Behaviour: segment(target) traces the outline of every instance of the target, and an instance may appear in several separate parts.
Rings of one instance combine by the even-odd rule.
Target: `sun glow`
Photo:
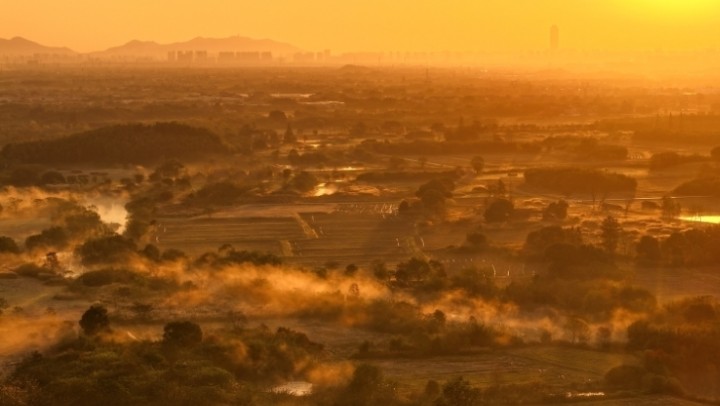
[[[67,46],[80,52],[99,51],[137,39],[169,43],[188,40],[198,36],[219,38],[237,35],[259,38],[269,38],[290,43],[308,51],[330,49],[334,52],[377,51],[522,51],[547,49],[549,27],[554,24],[560,26],[561,48],[583,50],[705,49],[717,47],[717,23],[720,19],[720,0],[513,0],[505,1],[449,0],[445,2],[430,0],[373,0],[355,1],[347,6],[334,0],[278,0],[267,2],[207,0],[200,3],[189,0],[132,0],[100,2],[88,0],[63,1],[51,0],[0,1],[0,38],[23,37],[52,46]]]
[[[694,17],[718,8],[718,2],[715,0],[641,0],[634,3],[638,11],[643,11],[649,14],[664,17]]]

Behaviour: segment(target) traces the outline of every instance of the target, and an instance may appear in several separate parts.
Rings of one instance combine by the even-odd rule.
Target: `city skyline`
[[[79,52],[99,51],[135,40],[169,43],[197,37],[225,37],[236,35],[287,42],[306,50],[332,49],[341,52],[370,51],[503,51],[513,52],[548,49],[547,28],[555,24],[566,33],[561,47],[566,50],[599,50],[622,51],[665,49],[680,50],[715,48],[720,44],[720,35],[714,27],[720,14],[720,3],[705,0],[621,1],[617,0],[573,2],[554,0],[496,2],[455,0],[444,6],[429,1],[409,2],[404,0],[387,4],[374,0],[341,7],[328,0],[304,2],[281,0],[265,4],[253,3],[226,4],[218,0],[209,0],[200,7],[189,1],[158,1],[148,4],[136,0],[98,4],[85,0],[70,4],[40,0],[3,4],[0,16],[0,38],[23,37],[51,46],[66,46]],[[528,12],[516,14],[519,7]],[[604,30],[612,25],[615,30]]]

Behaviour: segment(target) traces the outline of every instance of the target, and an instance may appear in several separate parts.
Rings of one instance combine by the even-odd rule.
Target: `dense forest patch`
[[[94,163],[113,164],[126,164],[154,162],[169,158],[188,159],[196,159],[210,155],[227,153],[228,149],[217,136],[208,130],[172,122],[174,123],[158,123],[151,125],[133,124],[109,126],[57,139],[6,144],[2,149],[1,156],[7,160],[25,163],[64,164]]]

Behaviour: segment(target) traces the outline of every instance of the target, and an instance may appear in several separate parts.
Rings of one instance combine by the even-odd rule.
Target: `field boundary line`
[[[406,237],[407,246],[410,254],[414,257],[425,260],[429,260],[429,256],[423,252],[417,244],[415,236]]]
[[[316,239],[320,238],[319,237],[317,233],[299,214],[300,213],[294,212],[293,217],[298,223],[302,229],[307,238]]]

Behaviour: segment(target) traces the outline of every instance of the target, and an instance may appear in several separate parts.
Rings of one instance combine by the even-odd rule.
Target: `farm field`
[[[243,217],[241,218],[192,218],[188,219],[166,218],[159,219],[155,239],[155,243],[163,249],[174,248],[195,255],[210,251],[214,251],[224,244],[229,244],[239,250],[254,250],[268,252],[278,255],[283,255],[281,240],[301,239],[305,236],[302,229],[295,219],[286,217]]]
[[[305,213],[300,216],[312,229],[318,237],[294,241],[292,262],[302,264],[319,264],[329,261],[335,261],[345,264],[368,265],[374,260],[379,260],[391,263],[397,262],[409,256],[421,255],[414,236],[414,227],[412,223],[392,214],[384,214],[375,212],[366,214],[358,213]]]
[[[335,211],[310,211],[314,206],[301,205],[298,211],[293,211],[293,205],[263,205],[260,217],[257,210],[240,210],[207,217],[180,218],[176,217],[159,218],[153,242],[163,249],[174,248],[194,255],[215,250],[223,244],[229,244],[239,250],[255,250],[269,252],[285,258],[290,263],[306,265],[318,265],[334,261],[366,265],[375,260],[397,262],[411,255],[421,255],[415,236],[413,224],[395,214],[390,204],[344,204],[323,206]],[[252,213],[253,217],[234,217]]]
[[[393,379],[399,382],[401,389],[409,392],[420,389],[429,379],[448,380],[461,376],[479,386],[483,387],[510,382],[519,384],[539,381],[548,386],[559,386],[571,383],[579,384],[602,380],[604,373],[611,368],[629,362],[637,362],[632,356],[627,355],[558,347],[531,347],[520,349],[509,349],[498,351],[480,351],[471,355],[444,357],[440,356],[423,359],[399,359],[367,360],[371,363],[380,367]]]

